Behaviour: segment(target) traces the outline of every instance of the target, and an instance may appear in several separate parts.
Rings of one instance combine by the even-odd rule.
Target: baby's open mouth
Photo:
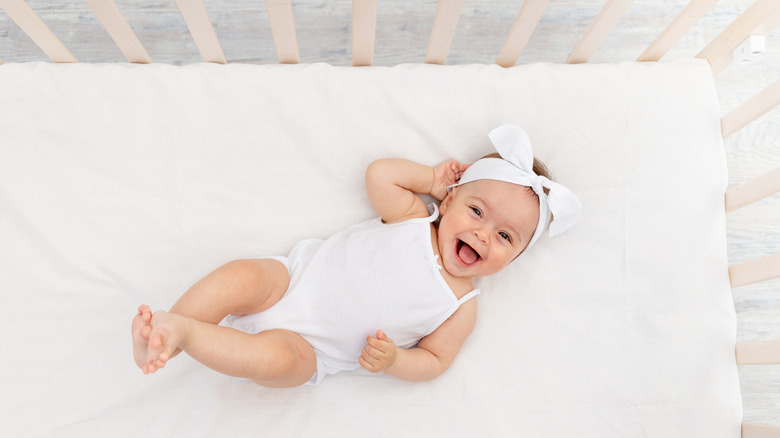
[[[456,252],[460,260],[464,265],[468,266],[473,264],[480,260],[481,260],[481,256],[469,245],[462,240],[458,240],[456,247]]]

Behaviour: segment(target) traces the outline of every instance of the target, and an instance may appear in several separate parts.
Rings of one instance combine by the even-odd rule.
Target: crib
[[[284,1],[242,2],[267,15],[267,44],[248,52],[223,50],[219,34],[228,34],[216,1],[180,0],[157,6],[165,22],[140,32],[133,6],[110,0],[86,0],[91,13],[70,12],[96,39],[77,59],[47,22],[59,12],[30,0],[0,0],[6,26],[0,33],[10,53],[0,53],[0,281],[4,302],[0,325],[5,333],[0,428],[2,436],[255,436],[623,436],[780,437],[776,367],[780,360],[780,341],[769,336],[737,343],[737,316],[735,301],[748,288],[762,297],[776,295],[780,273],[774,195],[780,191],[778,156],[765,153],[760,172],[747,170],[728,180],[726,162],[761,142],[777,145],[780,80],[758,86],[757,93],[730,109],[728,68],[753,54],[780,23],[780,6],[776,0],[758,0],[730,10],[733,19],[692,58],[661,60],[716,5],[717,0],[680,1],[641,53],[619,60],[598,57],[598,51],[622,21],[641,19],[641,9],[660,6],[631,0],[593,1],[575,24],[577,42],[564,59],[544,58],[555,51],[531,48],[535,37],[552,46],[559,34],[537,30],[550,10],[570,7],[546,0],[517,1],[512,17],[491,15],[491,2],[479,6],[477,26],[503,19],[509,29],[504,41],[491,41],[490,60],[464,59],[453,52],[464,13],[474,15],[465,1],[409,2],[408,10],[429,9],[432,23],[427,44],[407,41],[399,29],[381,30],[383,8],[377,0],[332,3],[350,9],[349,25],[332,27],[315,55],[298,45],[298,8],[329,16],[334,5]],[[190,284],[229,259],[283,255],[301,238],[322,237],[373,215],[362,188],[362,172],[373,159],[394,155],[432,164],[452,157],[468,163],[491,151],[486,133],[501,123],[516,123],[528,129],[536,152],[583,201],[583,219],[569,234],[543,240],[504,272],[476,284],[483,290],[478,325],[451,369],[432,382],[410,384],[359,370],[328,377],[320,386],[275,391],[211,372],[183,355],[155,376],[143,376],[133,363],[126,329],[138,303],[167,309]],[[748,234],[762,242],[726,241],[726,229],[753,226],[752,217],[763,215],[772,227]],[[743,401],[750,406],[755,385],[767,393],[759,420],[743,421]],[[173,59],[160,49],[166,41],[192,46],[194,59]],[[391,41],[411,47],[406,54],[384,55],[381,48]],[[35,53],[30,39],[51,62]]]

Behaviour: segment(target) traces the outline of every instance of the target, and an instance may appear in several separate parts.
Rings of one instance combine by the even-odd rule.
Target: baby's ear
[[[440,215],[444,215],[450,204],[458,187],[452,187],[450,191],[442,201],[440,205],[439,210]]]

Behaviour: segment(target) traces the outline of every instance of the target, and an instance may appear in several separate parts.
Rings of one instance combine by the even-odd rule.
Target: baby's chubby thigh
[[[290,279],[287,267],[286,258],[282,257],[274,258],[250,259],[235,260],[223,266],[226,271],[226,282],[230,283],[229,288],[237,292],[234,296],[235,301],[229,315],[240,316],[262,312],[271,308],[284,296],[290,283]]]

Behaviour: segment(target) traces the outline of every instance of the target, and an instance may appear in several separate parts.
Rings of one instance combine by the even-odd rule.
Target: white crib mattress
[[[739,437],[742,407],[734,355],[736,324],[727,271],[723,193],[727,182],[718,104],[708,63],[693,60],[672,64],[566,65],[536,64],[505,69],[486,65],[352,68],[323,65],[93,65],[9,64],[0,66],[0,282],[4,304],[0,311],[4,360],[0,361],[0,436],[318,436]],[[210,371],[183,354],[156,375],[144,376],[132,360],[129,325],[139,303],[166,310],[195,281],[230,259],[286,254],[299,239],[322,237],[374,215],[363,189],[364,167],[375,158],[396,156],[434,165],[450,157],[470,162],[492,151],[486,133],[504,122],[523,126],[556,178],[579,195],[584,206],[581,222],[563,236],[544,238],[502,273],[479,281],[479,322],[451,369],[431,383],[409,383],[361,371],[328,376],[319,387],[267,389]]]

